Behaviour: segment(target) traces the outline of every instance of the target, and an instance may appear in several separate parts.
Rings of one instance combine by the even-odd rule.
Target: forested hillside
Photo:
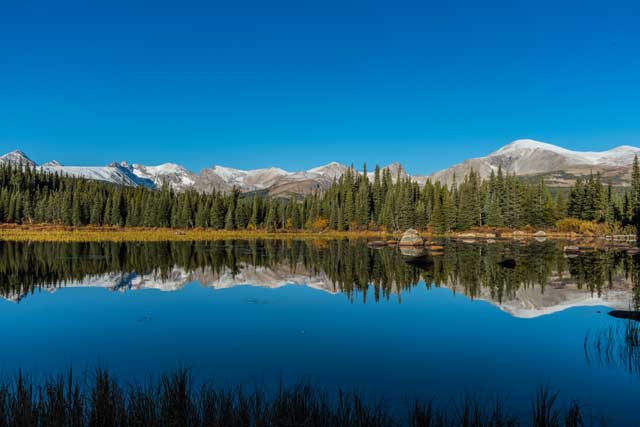
[[[133,188],[55,174],[24,166],[7,164],[0,166],[0,221],[10,223],[53,223],[71,226],[96,225],[135,227],[164,227],[187,228],[293,230],[299,229],[320,230],[403,230],[409,228],[425,229],[430,226],[434,232],[461,231],[477,226],[504,227],[553,227],[560,220],[567,217],[607,224],[617,229],[635,224],[640,203],[640,169],[636,158],[633,168],[632,187],[617,193],[596,174],[576,183],[567,195],[561,192],[553,193],[541,179],[533,183],[525,182],[513,175],[503,174],[501,168],[484,181],[473,171],[450,186],[428,181],[422,187],[409,178],[393,177],[389,171],[376,167],[372,181],[366,174],[348,170],[325,191],[301,198],[283,199],[241,195],[239,191],[204,194],[193,190],[177,193],[164,186],[160,191],[139,187]]]

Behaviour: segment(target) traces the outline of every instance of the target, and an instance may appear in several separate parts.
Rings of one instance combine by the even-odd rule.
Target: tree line
[[[164,184],[159,191],[141,187],[129,187],[42,171],[22,165],[0,165],[0,222],[15,223],[51,223],[72,226],[95,225],[101,226],[235,229],[298,230],[403,230],[409,228],[425,229],[430,226],[435,232],[462,231],[478,226],[519,228],[524,226],[553,227],[559,219],[570,218],[605,223],[619,228],[639,223],[640,191],[640,168],[637,157],[634,161],[631,187],[621,190],[604,183],[600,174],[592,174],[585,179],[579,178],[568,192],[549,188],[542,177],[531,182],[503,172],[501,166],[485,180],[473,170],[460,181],[450,185],[429,181],[421,185],[399,174],[395,176],[387,169],[376,167],[371,179],[366,168],[360,173],[351,168],[325,190],[300,198],[295,196],[285,199],[242,194],[236,189],[226,193],[215,190],[202,194],[193,190],[177,193]]]

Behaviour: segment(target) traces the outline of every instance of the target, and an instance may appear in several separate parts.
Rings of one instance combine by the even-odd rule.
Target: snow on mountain
[[[147,166],[140,164],[129,165],[125,162],[120,162],[121,167],[126,168],[132,172],[138,179],[153,183],[153,187],[159,188],[165,183],[175,190],[179,191],[191,188],[195,183],[196,175],[182,166],[172,163],[166,163],[156,166]]]
[[[583,152],[570,150],[550,144],[529,139],[521,139],[513,142],[484,157],[468,159],[461,163],[437,172],[430,176],[431,179],[450,184],[453,180],[454,175],[460,179],[466,175],[473,169],[483,177],[487,177],[501,166],[504,172],[519,175],[546,174],[554,172],[570,172],[578,176],[592,172],[613,171],[616,176],[626,175],[635,155],[640,155],[640,148],[628,146],[621,146],[604,152]]]
[[[573,165],[587,165],[610,166],[630,165],[635,155],[640,153],[640,149],[629,146],[622,146],[603,152],[582,152],[569,150],[561,147],[546,143],[528,139],[517,140],[505,146],[488,156],[490,158],[498,158],[507,157],[523,159],[528,159],[537,154],[544,153],[553,153],[563,157],[568,164]]]
[[[50,162],[37,168],[46,172],[57,173],[67,176],[107,182],[120,185],[135,186],[140,185],[137,181],[124,172],[120,168],[113,166],[68,166],[52,165]]]
[[[252,191],[264,189],[274,184],[280,178],[288,175],[291,173],[279,168],[270,168],[250,170],[241,170],[217,165],[210,169],[212,173],[218,176],[228,185],[232,187],[236,187],[243,191]]]
[[[250,170],[244,170],[216,165],[197,174],[177,164],[167,163],[156,166],[149,166],[137,163],[131,165],[125,162],[115,163],[101,167],[64,166],[57,162],[53,161],[40,166],[43,170],[123,185],[159,188],[164,182],[177,191],[192,189],[204,192],[220,191],[227,192],[235,188],[243,192],[259,192],[274,197],[289,197],[293,195],[303,195],[325,190],[348,170],[348,166],[335,162],[307,170],[291,172],[276,167]],[[583,152],[570,150],[550,144],[529,139],[521,139],[513,142],[484,157],[473,158],[430,175],[412,175],[412,179],[422,185],[428,180],[452,184],[454,176],[460,180],[473,169],[483,177],[487,177],[501,166],[505,173],[520,175],[544,174],[548,184],[560,186],[571,185],[576,178],[594,172],[602,172],[603,178],[615,185],[628,185],[631,164],[635,155],[640,153],[640,147],[622,146],[601,152]],[[0,163],[25,164],[34,167],[38,165],[17,149],[0,157]],[[394,180],[399,176],[404,178],[409,176],[400,163],[393,163],[383,168],[389,170]],[[368,177],[373,180],[374,172],[368,171]]]
[[[202,171],[198,177],[198,182],[195,187],[205,192],[209,189],[228,190],[235,187],[242,192],[268,190],[268,195],[282,197],[292,194],[307,194],[327,188],[332,183],[334,178],[341,176],[348,168],[337,163],[331,163],[327,165],[305,171],[289,172],[279,168],[272,168],[249,170],[241,170],[217,165]]]
[[[55,167],[59,167],[63,166],[62,164],[55,160],[53,160],[48,162],[47,162],[41,165],[41,166],[48,167],[48,166]]]
[[[26,165],[33,167],[37,164],[29,158],[25,153],[19,150],[15,150],[4,155],[0,156],[0,164]]]
[[[306,172],[310,174],[316,174],[324,176],[331,178],[338,178],[344,174],[348,169],[348,167],[339,163],[335,162],[331,162],[331,163],[318,167],[310,169]]]

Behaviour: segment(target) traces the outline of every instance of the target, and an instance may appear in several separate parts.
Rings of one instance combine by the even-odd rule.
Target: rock
[[[486,242],[489,244],[493,244],[496,243],[496,240],[492,239],[488,239]]]
[[[402,255],[402,256],[413,259],[416,258],[420,258],[424,256],[425,254],[423,248],[416,246],[408,245],[410,246],[401,246],[400,250]]]
[[[487,239],[494,239],[496,238],[496,234],[492,233],[487,233],[483,236]]]
[[[545,242],[547,240],[546,237],[534,237],[534,240],[538,242]]]
[[[440,245],[431,245],[427,247],[432,251],[443,251],[444,249],[444,247]]]
[[[424,246],[424,241],[419,235],[418,231],[414,229],[408,229],[403,235],[400,241],[400,246]]]
[[[368,246],[372,248],[378,248],[382,247],[387,246],[387,242],[385,241],[376,240],[378,241],[374,241],[368,242]]]
[[[538,231],[532,236],[537,237],[546,237],[547,235],[547,233],[543,231]]]
[[[565,253],[573,253],[581,251],[579,250],[581,249],[577,246],[565,246],[563,249]]]
[[[522,231],[518,230],[517,230],[512,233],[514,237],[522,237],[526,235],[526,233]]]
[[[617,318],[638,321],[636,322],[640,322],[640,312],[638,311],[631,311],[615,310],[608,313],[610,317],[611,316]]]
[[[387,243],[388,246],[397,246],[398,242],[395,240],[388,240]]]
[[[463,238],[475,238],[476,236],[476,234],[474,233],[462,233],[458,235],[458,237]]]

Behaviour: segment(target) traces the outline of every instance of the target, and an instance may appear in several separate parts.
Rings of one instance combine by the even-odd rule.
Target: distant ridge
[[[40,168],[47,171],[130,186],[144,186],[157,189],[165,182],[177,191],[192,189],[205,192],[218,191],[228,192],[235,188],[243,192],[260,192],[268,196],[283,197],[308,194],[326,189],[350,168],[345,165],[335,162],[303,171],[292,172],[274,167],[250,170],[244,170],[216,165],[196,173],[174,163],[151,166],[136,163],[116,162],[106,166],[64,166],[55,160],[38,166],[23,151],[15,150],[0,157],[0,163],[22,164]],[[451,184],[456,176],[460,180],[473,169],[483,177],[487,177],[501,167],[504,173],[526,176],[542,175],[550,186],[569,186],[579,177],[598,172],[602,174],[604,179],[615,185],[623,186],[629,184],[630,169],[635,155],[640,154],[640,148],[625,145],[601,152],[587,152],[573,151],[548,143],[527,139],[519,139],[484,157],[472,158],[430,175],[415,175],[410,177],[422,185],[428,180]],[[385,167],[395,177],[409,177],[401,164],[393,163]],[[373,173],[369,170],[369,177],[373,179]]]
[[[504,172],[521,176],[536,175],[544,175],[549,185],[562,186],[569,186],[579,177],[598,172],[602,173],[604,178],[611,180],[614,185],[628,185],[631,166],[635,155],[640,154],[640,148],[629,146],[620,146],[607,151],[599,152],[583,152],[570,150],[554,145],[529,139],[521,139],[513,142],[484,157],[468,159],[463,162],[432,174],[429,178],[449,184],[453,182],[454,175],[460,179],[469,173],[471,169],[479,172],[482,177],[487,177],[501,166]]]

